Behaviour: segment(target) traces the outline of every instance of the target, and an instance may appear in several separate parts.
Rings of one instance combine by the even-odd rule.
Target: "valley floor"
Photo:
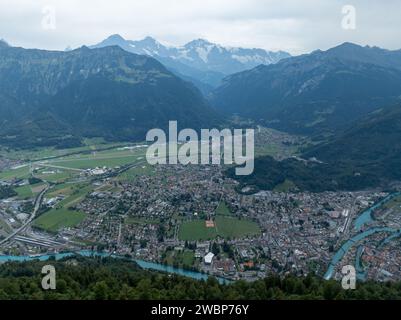
[[[341,267],[348,264],[357,266],[358,279],[401,280],[401,256],[397,248],[401,240],[401,196],[378,190],[369,190],[353,192],[290,192],[285,188],[248,195],[237,193],[238,182],[224,176],[224,166],[148,165],[145,158],[146,147],[142,145],[101,145],[89,145],[81,150],[56,151],[51,149],[25,152],[26,160],[21,160],[21,152],[9,152],[1,158],[0,182],[15,189],[16,196],[0,201],[0,252],[5,255],[27,255],[87,249],[108,252],[210,274],[234,280],[243,279],[251,281],[264,277],[268,274],[315,274],[327,278],[339,278]],[[272,142],[270,148],[258,148],[259,152],[283,158],[294,154],[302,143],[302,139],[262,129],[260,136]],[[39,210],[34,211],[34,202],[40,202]]]

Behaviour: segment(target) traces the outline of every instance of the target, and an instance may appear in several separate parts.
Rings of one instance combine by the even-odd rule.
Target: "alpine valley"
[[[313,299],[400,299],[401,258],[401,51],[348,43],[298,56],[261,49],[230,48],[199,39],[180,46],[167,46],[149,37],[136,41],[113,35],[95,45],[60,51],[20,48],[0,40],[0,299]],[[199,129],[215,129],[229,141],[226,129],[254,129],[251,154],[241,166],[255,162],[252,174],[239,176],[233,163],[215,164],[223,157],[212,157],[203,149],[205,138],[198,139]],[[168,162],[154,163],[147,157],[153,146],[146,139],[147,133],[154,128],[164,129],[160,136],[175,142],[171,147],[162,142],[165,151],[174,151]],[[57,289],[46,291],[40,288],[40,271],[50,258],[57,269]],[[358,283],[356,290],[341,290],[342,266],[355,265]],[[155,302],[154,314],[173,314],[178,317],[191,311]],[[184,156],[190,143],[203,164],[193,158],[190,163],[177,161],[176,150]],[[170,121],[178,122],[178,128],[169,130]],[[250,154],[245,146],[242,159]],[[276,46],[266,43],[265,48]]]
[[[84,47],[66,52],[61,52],[18,48],[9,46],[4,41],[0,43],[0,114],[1,118],[0,143],[6,145],[15,147],[48,146],[54,145],[59,147],[78,146],[82,137],[102,137],[109,140],[133,141],[144,140],[147,130],[158,127],[165,128],[168,124],[168,120],[175,119],[182,127],[201,128],[212,124],[218,125],[221,119],[217,112],[210,108],[200,92],[190,83],[181,79],[169,71],[158,61],[148,56],[129,53],[117,46],[94,49]]]

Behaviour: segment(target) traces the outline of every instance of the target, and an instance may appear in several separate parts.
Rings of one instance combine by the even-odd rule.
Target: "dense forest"
[[[105,258],[86,258],[78,256],[63,259],[58,261],[52,260],[44,262],[37,261],[23,262],[8,262],[0,265],[0,299],[197,299],[255,299],[259,300],[274,299],[401,299],[401,282],[395,283],[383,283],[371,282],[357,283],[357,290],[343,290],[340,283],[333,280],[329,281],[313,276],[301,277],[287,276],[283,278],[272,276],[253,282],[238,281],[228,285],[221,285],[215,278],[210,278],[206,281],[198,281],[188,278],[147,271],[141,269],[131,261],[121,259]],[[41,269],[45,264],[51,264],[56,268],[57,289],[45,291],[41,287],[42,276]]]
[[[386,181],[381,171],[375,171],[370,167],[356,166],[345,162],[331,163],[323,163],[311,161],[304,161],[293,158],[278,161],[269,156],[256,158],[254,171],[251,175],[245,176],[237,176],[233,167],[226,171],[227,176],[238,180],[240,183],[239,190],[246,186],[253,186],[256,190],[272,190],[285,184],[286,189],[280,191],[307,191],[316,192],[346,190],[351,191],[364,189],[370,187],[375,187]]]

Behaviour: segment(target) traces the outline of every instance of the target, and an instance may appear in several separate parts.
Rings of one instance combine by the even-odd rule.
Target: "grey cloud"
[[[201,0],[84,0],[0,0],[0,38],[4,38],[13,45],[61,50],[68,46],[76,47],[86,44],[96,43],[111,34],[118,33],[129,39],[136,39],[151,35],[162,41],[176,45],[200,37],[226,45],[252,47],[259,47],[276,50],[286,50],[296,54],[307,52],[317,49],[326,49],[346,41],[379,46],[394,49],[401,47],[401,22],[398,15],[401,10],[401,2],[396,0],[379,1],[349,0]],[[341,25],[341,7],[346,4],[355,5],[357,12],[357,30],[342,30]],[[43,7],[48,5],[56,7],[56,30],[44,30],[41,25]]]

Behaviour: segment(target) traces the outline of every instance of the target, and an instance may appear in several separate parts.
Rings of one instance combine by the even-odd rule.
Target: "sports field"
[[[225,216],[217,216],[215,220],[215,227],[207,228],[204,220],[196,220],[186,221],[181,224],[179,232],[179,240],[195,241],[199,241],[213,239],[218,236],[226,239],[231,238],[243,238],[247,236],[259,235],[260,231],[258,224],[252,221],[248,220]]]
[[[191,221],[186,221],[181,224],[179,232],[179,239],[182,240],[194,241],[197,240],[204,240],[213,239],[217,237],[217,233],[215,228],[206,228],[205,220],[193,220]]]
[[[215,221],[217,233],[220,236],[224,238],[243,238],[243,237],[256,235],[260,233],[260,229],[257,223],[249,220],[241,219],[230,217],[217,216]]]

